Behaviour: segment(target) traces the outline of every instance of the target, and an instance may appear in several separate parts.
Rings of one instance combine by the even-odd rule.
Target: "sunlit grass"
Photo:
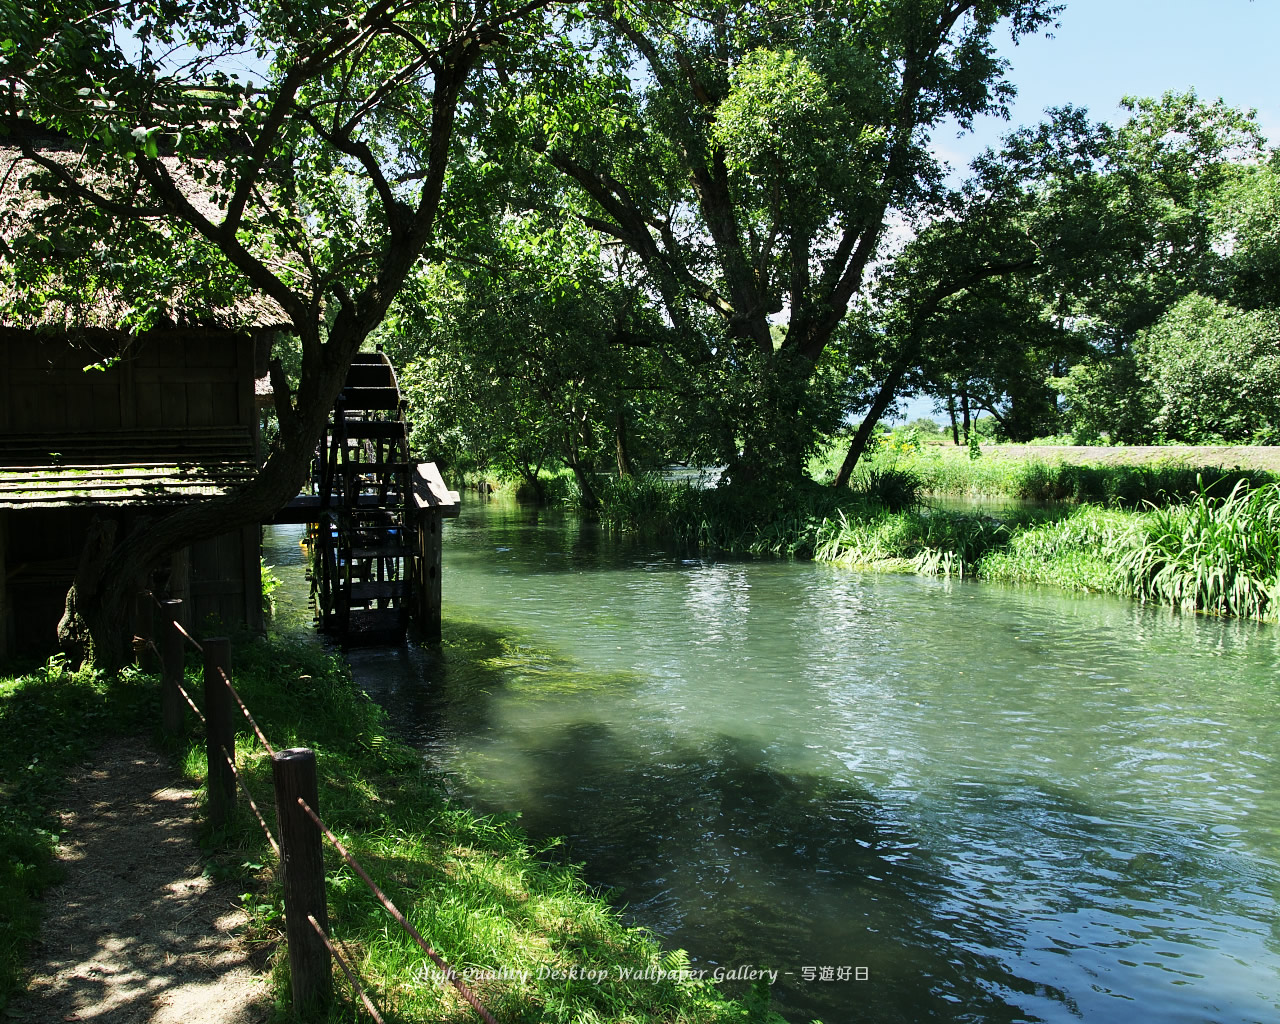
[[[1116,463],[1073,463],[1036,457],[1020,459],[1002,457],[988,449],[983,458],[969,459],[966,450],[949,446],[923,445],[876,448],[867,454],[857,472],[863,475],[893,469],[914,475],[923,494],[974,498],[1007,497],[1032,501],[1062,501],[1138,507],[1145,503],[1166,504],[1192,500],[1206,484],[1211,494],[1225,497],[1241,479],[1254,487],[1274,481],[1274,475],[1260,470],[1224,469],[1191,465],[1173,458],[1138,464]]]
[[[1213,494],[1206,486],[1189,501],[1141,510],[1108,509],[1090,505],[1039,511],[1002,511],[998,516],[933,509],[893,513],[868,509],[861,514],[842,513],[821,528],[815,557],[842,564],[886,571],[911,571],[932,575],[976,576],[987,580],[1051,584],[1070,589],[1115,593],[1183,610],[1265,620],[1277,619],[1280,605],[1280,485],[1269,484],[1251,488],[1241,481],[1226,497]]]
[[[388,733],[384,713],[353,683],[343,663],[306,642],[241,638],[234,643],[232,672],[238,689],[275,748],[306,745],[316,750],[320,775],[319,812],[375,880],[504,1024],[524,1022],[662,1022],[781,1021],[768,1010],[729,1001],[711,983],[678,975],[688,961],[681,951],[664,951],[647,931],[625,926],[616,908],[584,882],[580,869],[561,857],[555,843],[533,846],[513,821],[481,816],[450,802],[419,754]],[[0,725],[7,737],[0,749],[0,903],[0,1003],[20,985],[20,963],[39,926],[41,893],[57,876],[52,813],[68,767],[89,757],[104,735],[152,733],[160,714],[157,680],[132,670],[112,681],[92,672],[71,673],[57,660],[32,674],[0,680]],[[478,1018],[333,850],[325,845],[330,930],[348,952],[364,984],[390,1022],[472,1022]],[[278,1004],[287,1011],[289,984],[278,868],[260,826],[242,800],[239,813],[224,830],[203,835],[209,874],[241,880],[251,944],[271,952]],[[238,767],[271,828],[275,822],[269,757],[247,728],[237,736]],[[164,743],[195,787],[204,785],[204,743],[189,712],[185,736]],[[494,640],[464,626],[447,643],[447,656],[481,663],[506,656]],[[335,966],[336,1001],[328,1021],[366,1019]],[[201,670],[193,655],[187,663],[187,689],[201,701]]]
[[[1118,561],[1126,587],[1144,601],[1171,605],[1182,610],[1202,610],[1224,615],[1275,620],[1280,596],[1280,484],[1252,488],[1240,483],[1224,498],[1204,493],[1184,505],[1152,510],[1144,519],[1142,531]]]

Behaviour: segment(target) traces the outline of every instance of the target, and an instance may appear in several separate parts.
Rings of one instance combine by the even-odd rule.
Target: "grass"
[[[535,848],[511,821],[477,815],[448,801],[419,755],[389,734],[383,712],[351,680],[343,663],[306,642],[238,640],[233,655],[235,685],[276,748],[305,744],[316,750],[320,773],[319,811],[328,824],[432,945],[466,978],[492,1013],[505,1022],[662,1022],[781,1021],[760,999],[732,1002],[710,983],[682,973],[689,963],[682,951],[664,951],[648,932],[626,926],[608,900],[585,883],[578,867],[559,858],[554,843]],[[40,892],[56,877],[51,809],[68,766],[85,760],[105,733],[148,731],[158,715],[157,681],[134,671],[110,681],[51,662],[45,669],[0,683],[0,725],[5,729],[1,891],[5,999],[20,982],[20,960],[38,925]],[[352,953],[357,970],[389,1022],[469,1022],[476,1014],[434,970],[332,849],[325,845],[331,931]],[[256,821],[245,807],[229,827],[208,839],[211,874],[243,877],[251,940],[273,950],[279,1019],[288,1019],[288,962],[281,944],[284,899],[272,856]],[[241,772],[273,825],[270,760],[249,733],[240,733],[237,758]],[[195,785],[203,779],[203,742],[193,731],[169,747]],[[446,646],[446,656],[483,660],[495,642],[464,635]],[[358,1020],[351,989],[335,970],[336,1002],[329,1021]],[[191,693],[201,693],[195,661],[187,669]]]
[[[1205,610],[1224,615],[1275,620],[1280,609],[1280,484],[1251,488],[1241,482],[1226,497],[1203,496],[1182,506],[1152,510],[1145,518],[1142,531],[1119,559],[1118,567],[1127,589],[1144,601],[1170,605],[1181,610]]]
[[[860,464],[856,475],[862,477],[891,470],[915,475],[923,495],[979,498],[1000,496],[1031,501],[1062,501],[1138,507],[1145,503],[1164,504],[1189,501],[1201,492],[1205,480],[1212,495],[1225,498],[1242,479],[1252,488],[1276,481],[1274,475],[1263,471],[1196,466],[1172,459],[1140,464],[1110,463],[1072,463],[1035,458],[1021,459],[991,457],[969,458],[965,449],[923,444],[890,434]]]
[[[789,487],[763,487],[702,488],[649,476],[601,478],[597,493],[601,507],[594,513],[606,528],[713,550],[742,553],[812,557],[822,523],[853,497],[816,484],[800,482]]]
[[[881,459],[861,467],[853,488],[842,492],[813,483],[767,488],[739,487],[704,489],[650,477],[601,480],[599,516],[605,527],[726,552],[796,556],[885,571],[905,571],[1007,582],[1053,584],[1070,589],[1114,593],[1186,610],[1273,621],[1280,612],[1280,488],[1266,473],[1236,472],[1208,477],[1182,466],[1050,466],[1037,460],[994,462],[995,471],[984,477],[975,468],[985,460],[938,459],[957,479],[999,481],[1017,497],[1105,494],[1106,502],[1001,510],[998,515],[930,507],[923,494],[940,488],[938,476],[922,479],[900,451],[892,460]]]
[[[1242,480],[1225,496],[1204,485],[1190,500],[1140,511],[1087,505],[1059,509],[1002,512],[1000,517],[935,509],[893,512],[868,506],[856,514],[842,513],[822,526],[815,556],[819,559],[880,570],[977,577],[995,581],[1047,583],[1078,590],[1110,592],[1182,610],[1273,621],[1280,617],[1280,484],[1251,487]]]

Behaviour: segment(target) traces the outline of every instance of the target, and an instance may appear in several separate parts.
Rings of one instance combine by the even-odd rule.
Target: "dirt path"
[[[36,952],[29,964],[33,977],[28,994],[10,1005],[8,1016],[33,1022],[89,1021],[101,1024],[258,1024],[270,1017],[270,990],[236,934],[244,919],[238,908],[243,882],[216,884],[202,874],[191,790],[175,786],[173,769],[140,740],[107,743],[93,766],[69,783],[60,851],[67,873],[65,882],[46,893],[46,915]]]

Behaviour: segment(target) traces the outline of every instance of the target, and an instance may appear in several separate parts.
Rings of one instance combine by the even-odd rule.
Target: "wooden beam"
[[[434,462],[419,462],[413,469],[411,476],[415,503],[418,510],[452,518],[460,513],[460,496],[458,492],[449,490]]]

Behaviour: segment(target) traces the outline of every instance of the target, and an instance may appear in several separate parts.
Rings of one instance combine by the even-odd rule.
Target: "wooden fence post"
[[[209,809],[211,821],[215,828],[222,826],[234,811],[237,793],[235,775],[226,757],[235,758],[235,721],[232,710],[232,697],[219,669],[229,672],[230,658],[230,640],[225,637],[215,637],[203,640],[204,656],[204,682]]]
[[[181,599],[170,599],[162,602],[161,626],[159,631],[162,680],[162,718],[164,731],[172,736],[182,732],[185,714],[185,703],[178,689],[183,679],[184,665],[183,638],[176,628],[176,623],[180,620],[182,604]]]
[[[274,753],[272,763],[285,901],[286,925],[294,1013],[303,1019],[326,1010],[332,998],[331,954],[306,918],[311,914],[327,933],[328,927],[321,831],[298,803],[299,796],[319,815],[316,756],[309,748],[292,748]]]

